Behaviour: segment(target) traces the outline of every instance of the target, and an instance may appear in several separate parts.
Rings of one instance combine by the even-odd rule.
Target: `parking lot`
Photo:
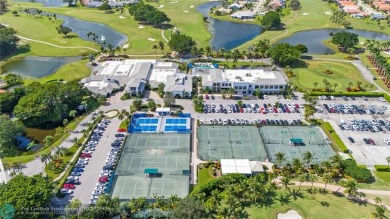
[[[390,119],[389,104],[378,98],[367,98],[357,97],[353,99],[349,97],[345,99],[338,97],[333,100],[319,100],[317,106],[323,113],[316,113],[316,117],[327,120],[332,124],[332,126],[346,145],[351,151],[357,162],[371,167],[376,164],[386,164],[385,158],[390,155],[390,140],[384,141],[384,139],[390,139]]]
[[[73,196],[78,199],[84,204],[90,204],[93,194],[102,193],[105,189],[109,183],[109,179],[111,175],[109,170],[103,172],[103,167],[107,166],[110,162],[112,163],[115,159],[114,157],[110,157],[109,153],[112,149],[111,144],[115,141],[117,132],[117,127],[118,129],[121,120],[115,118],[110,120],[110,121],[105,128],[100,139],[95,139],[96,143],[95,150],[91,150],[91,156],[87,157],[87,162],[84,167],[80,166],[80,169],[82,169],[81,175],[77,176],[80,184],[75,186]],[[101,192],[96,192],[97,184],[100,184]],[[92,145],[89,142],[88,145]]]
[[[206,113],[199,113],[194,111],[194,106],[192,101],[180,99],[175,102],[184,107],[184,111],[192,114],[192,117],[197,119],[206,124],[211,124],[211,120],[217,119],[217,120],[221,119],[222,121],[227,120],[248,120],[248,123],[260,120],[270,119],[279,120],[294,120],[303,119],[303,110],[300,105],[306,102],[302,99],[296,99],[298,100],[276,98],[276,96],[268,96],[268,99],[250,100],[242,100],[243,104],[242,108],[238,107],[237,100],[227,99],[223,99],[219,96],[217,96],[213,99],[204,99],[204,103],[207,110]],[[277,102],[281,103],[281,107],[276,107],[276,113],[273,106],[271,106]],[[296,105],[300,106],[297,111]],[[223,110],[221,113],[221,105]],[[294,108],[294,112],[290,110]],[[263,105],[266,104],[267,108]]]

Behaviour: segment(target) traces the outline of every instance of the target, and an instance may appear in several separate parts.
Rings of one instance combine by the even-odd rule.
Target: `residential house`
[[[235,12],[230,16],[233,18],[244,20],[247,19],[254,19],[256,15],[256,13],[252,11],[248,11],[250,10],[246,11],[239,11]]]
[[[192,92],[192,77],[190,77],[183,73],[174,73],[176,74],[167,76],[166,84],[165,82],[164,93],[168,92],[173,93],[171,94],[175,96],[186,97],[190,97]]]
[[[226,15],[231,13],[232,11],[232,9],[221,7],[219,8],[215,11],[219,11],[221,14],[222,15]]]
[[[285,1],[281,0],[272,0],[268,3],[267,7],[269,10],[273,10],[275,11],[281,8],[285,7]]]
[[[229,4],[228,8],[234,11],[240,10],[240,9],[244,7],[242,6],[241,5],[237,3],[234,3],[230,5]]]

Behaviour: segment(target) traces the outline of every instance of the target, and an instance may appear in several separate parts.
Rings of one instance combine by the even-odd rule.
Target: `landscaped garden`
[[[294,76],[290,77],[290,81],[300,90],[305,91],[313,91],[313,89],[320,91],[325,91],[325,86],[324,80],[329,83],[330,88],[332,91],[339,91],[346,92],[349,86],[352,89],[357,88],[359,83],[362,90],[371,91],[376,89],[376,87],[365,80],[357,68],[350,63],[343,62],[325,61],[319,61],[315,60],[313,61],[305,61],[307,66],[292,69]],[[332,73],[325,73],[328,69]]]

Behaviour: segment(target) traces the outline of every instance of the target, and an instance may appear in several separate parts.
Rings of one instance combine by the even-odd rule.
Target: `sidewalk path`
[[[197,129],[197,119],[195,118],[193,118],[193,128],[192,133],[191,160],[191,165],[190,163],[191,169],[191,175],[190,184],[195,185],[198,183],[197,176],[197,166],[201,163],[206,163],[206,161],[203,161],[198,158],[198,152]]]
[[[163,28],[161,31],[161,35],[163,39],[167,42],[169,42],[169,40],[165,37],[164,30]]]
[[[66,49],[88,49],[93,51],[98,52],[98,50],[90,47],[76,46],[67,47],[61,46],[54,44],[43,41],[31,39],[32,38],[28,38],[17,35],[18,38],[19,36],[19,38],[24,40],[36,42],[49,45],[54,47]]]
[[[2,162],[0,158],[0,184],[2,183],[6,183],[8,182],[8,178],[7,175],[9,175],[5,172],[7,171],[5,170]]]

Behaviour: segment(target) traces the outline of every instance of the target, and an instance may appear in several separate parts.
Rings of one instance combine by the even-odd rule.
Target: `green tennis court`
[[[116,168],[115,174],[116,176],[114,188],[112,190],[112,197],[118,197],[122,200],[126,200],[139,197],[153,198],[154,193],[160,196],[169,196],[175,194],[183,198],[188,195],[189,190],[190,158],[190,134],[130,134],[126,142],[119,161]],[[154,174],[148,174],[150,170]]]
[[[198,137],[198,155],[201,160],[216,160],[228,158],[244,159],[257,160],[261,161],[267,159],[265,149],[260,137],[258,129],[256,127],[246,126],[202,126],[197,129]]]
[[[313,163],[320,163],[326,160],[335,155],[335,153],[328,142],[326,138],[322,133],[320,129],[316,127],[302,126],[265,126],[260,128],[260,133],[266,148],[269,157],[271,162],[275,162],[275,154],[280,152],[285,154],[286,159],[285,163],[291,163],[294,158],[303,159],[303,154],[308,151],[314,155]]]

